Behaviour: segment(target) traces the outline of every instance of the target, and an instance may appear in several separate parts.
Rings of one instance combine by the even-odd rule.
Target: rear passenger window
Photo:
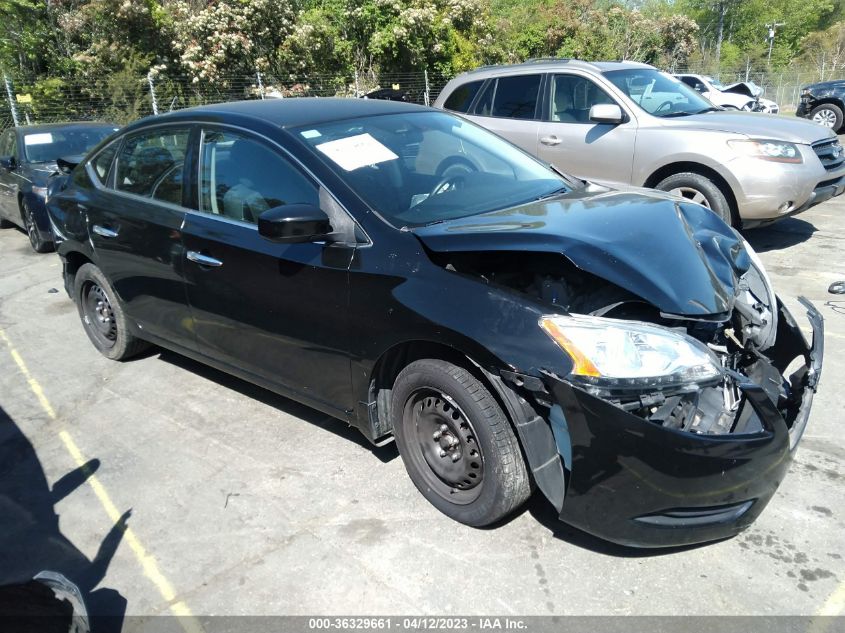
[[[476,94],[483,84],[483,81],[475,81],[460,86],[454,90],[444,103],[444,108],[452,111],[464,113],[468,110]]]
[[[190,132],[188,128],[161,128],[129,137],[125,140],[118,156],[115,185],[118,190],[179,205],[182,205],[182,182],[184,167]]]
[[[498,78],[492,110],[492,116],[519,119],[534,119],[535,115],[541,79],[541,74],[505,77]]]
[[[107,178],[113,161],[116,154],[119,143],[115,142],[102,150],[96,157],[91,160],[90,165],[93,172],[98,182],[102,184],[107,184]]]

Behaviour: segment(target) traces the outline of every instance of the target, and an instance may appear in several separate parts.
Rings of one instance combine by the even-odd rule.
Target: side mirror
[[[13,171],[17,166],[16,160],[14,156],[5,156],[0,158],[0,167],[8,171]]]
[[[624,122],[624,116],[620,106],[613,104],[596,104],[591,107],[589,113],[589,119],[594,122],[599,123],[611,124],[615,125]]]
[[[262,213],[258,219],[258,231],[261,236],[272,241],[284,243],[298,243],[318,241],[326,238],[333,230],[328,216],[319,208],[310,204],[290,204],[272,208]]]

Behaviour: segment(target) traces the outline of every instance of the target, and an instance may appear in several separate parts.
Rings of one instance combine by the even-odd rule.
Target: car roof
[[[17,132],[25,134],[47,132],[70,128],[95,129],[109,128],[116,129],[121,127],[117,124],[106,122],[68,122],[50,123],[19,126],[14,128]]]
[[[190,108],[154,117],[149,117],[133,124],[132,128],[155,121],[160,122],[196,119],[198,114],[203,119],[213,120],[228,116],[246,117],[286,128],[321,124],[339,120],[375,115],[430,111],[428,107],[395,101],[368,99],[301,97],[294,98],[256,100],[228,102]]]
[[[484,77],[489,76],[513,74],[529,71],[545,72],[573,68],[588,70],[599,73],[615,70],[643,68],[654,68],[650,65],[631,61],[604,61],[588,62],[579,60],[563,58],[536,58],[522,63],[509,65],[497,65],[485,66],[466,72],[462,76],[480,76]]]

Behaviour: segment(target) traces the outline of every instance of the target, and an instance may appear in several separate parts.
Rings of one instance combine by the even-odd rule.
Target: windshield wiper
[[[535,197],[535,201],[539,201],[548,199],[566,193],[570,191],[570,187],[560,187],[560,188],[536,198]]]
[[[718,111],[722,111],[724,109],[723,108],[711,106],[711,107],[706,108],[697,112],[694,113],[696,114],[700,114],[710,112]]]

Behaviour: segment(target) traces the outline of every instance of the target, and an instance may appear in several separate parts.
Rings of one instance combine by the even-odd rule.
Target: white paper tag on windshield
[[[53,138],[51,133],[38,133],[24,136],[24,142],[26,146],[35,145],[49,144],[53,142]]]
[[[315,147],[323,153],[346,171],[352,171],[361,167],[398,159],[397,155],[369,134],[362,134],[320,144]]]

